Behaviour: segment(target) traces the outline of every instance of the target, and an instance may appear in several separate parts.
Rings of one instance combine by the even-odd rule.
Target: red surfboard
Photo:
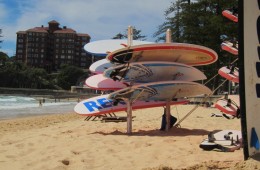
[[[237,55],[238,55],[238,46],[236,43],[235,48],[233,44],[234,43],[228,42],[230,41],[226,41],[222,43],[221,46],[222,50],[224,50],[232,54]]]
[[[228,10],[224,10],[222,13],[222,15],[231,20],[235,22],[238,22],[238,17],[230,11]]]
[[[206,65],[213,63],[219,58],[216,52],[206,47],[192,44],[180,43],[153,43],[155,44],[150,44],[133,46],[120,49],[115,51],[108,54],[106,58],[113,63],[121,63],[121,64],[134,62],[149,61],[155,61],[176,62],[181,63],[193,66]]]
[[[227,99],[221,99],[217,101],[215,105],[215,108],[219,109],[222,112],[226,114],[232,115],[233,116],[237,116],[237,114],[238,106],[232,102],[231,103],[231,98],[230,101]]]
[[[225,67],[220,68],[218,72],[218,74],[227,79],[233,82],[238,83],[239,83],[239,75],[238,68],[235,67],[233,71],[231,71],[231,69],[226,66],[223,66]]]

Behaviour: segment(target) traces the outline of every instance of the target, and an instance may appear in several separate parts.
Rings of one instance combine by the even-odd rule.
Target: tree
[[[5,87],[22,88],[26,88],[45,89],[52,89],[56,88],[53,81],[52,81],[50,77],[44,69],[40,68],[34,68],[28,67],[24,64],[19,62],[7,62],[6,64],[1,66],[0,69],[0,78],[1,76],[0,83],[0,87]]]
[[[2,29],[0,29],[0,34],[0,38],[3,37],[1,34],[2,34]],[[1,43],[4,42],[0,39],[0,49],[1,47]]]
[[[76,82],[77,84],[79,78],[84,75],[84,71],[81,69],[75,66],[62,65],[61,68],[59,75],[57,77],[57,85],[64,89],[68,90],[72,87],[70,86],[76,85]]]
[[[3,52],[0,51],[0,66],[4,65],[5,63],[8,59],[9,58],[7,54]]]
[[[203,70],[208,78],[212,77],[217,74],[217,70],[222,66],[226,65],[230,63],[231,55],[225,52],[221,51],[220,45],[222,42],[221,36],[226,35],[231,38],[237,37],[238,33],[238,29],[237,24],[230,21],[222,16],[222,11],[226,9],[231,8],[237,4],[237,0],[228,1],[214,0],[199,0],[190,2],[189,0],[178,0],[168,8],[165,13],[165,17],[166,21],[158,27],[158,31],[154,35],[157,39],[159,41],[165,40],[165,35],[167,28],[171,29],[172,33],[172,40],[175,42],[196,44],[205,46],[210,48],[217,52],[219,58],[217,62],[208,66],[202,66],[198,68]],[[219,84],[219,80],[217,76],[214,82],[208,85],[211,89],[215,89],[215,85]],[[224,56],[230,56],[230,57],[222,57]]]
[[[146,40],[146,36],[145,36],[141,34],[141,30],[137,30],[134,26],[133,29],[133,40],[142,40],[142,41]],[[111,39],[119,39],[128,38],[128,33],[127,35],[128,31],[127,29],[124,34],[120,33],[119,33],[115,36]]]
[[[112,38],[113,39],[123,39],[124,37],[124,35],[120,33],[119,33]]]

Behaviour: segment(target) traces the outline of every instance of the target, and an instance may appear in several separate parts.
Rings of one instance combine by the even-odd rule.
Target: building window
[[[18,48],[22,48],[23,46],[23,44],[18,44]]]
[[[86,63],[81,63],[80,66],[85,67],[86,65]]]

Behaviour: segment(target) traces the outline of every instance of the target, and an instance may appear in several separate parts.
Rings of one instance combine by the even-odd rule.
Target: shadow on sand
[[[140,130],[136,132],[132,132],[130,135],[131,136],[197,136],[208,135],[210,131],[209,131],[202,129],[194,129],[178,128],[174,127],[167,131],[160,131],[159,129],[149,130]],[[125,130],[124,132],[120,131],[116,130],[117,131],[109,132],[100,132],[100,131],[92,133],[93,134],[111,135],[128,135]]]

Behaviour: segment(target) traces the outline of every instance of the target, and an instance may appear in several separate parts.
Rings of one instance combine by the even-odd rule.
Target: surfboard
[[[230,68],[226,66],[223,67],[218,70],[218,74],[227,79],[233,82],[238,83],[239,83],[239,74],[238,69],[237,67],[231,68]],[[234,69],[234,71],[230,71],[233,69]]]
[[[206,79],[206,76],[199,70],[193,67],[184,64],[172,62],[134,62],[136,63],[124,64],[118,66],[112,67],[104,71],[103,75],[106,77],[122,81],[129,82],[145,83],[159,81],[179,80],[188,81],[193,81],[202,80]]]
[[[110,94],[108,98],[111,99],[119,99],[126,98],[130,100],[140,100],[145,101],[154,100],[163,101],[168,100],[170,101],[174,99],[179,98],[195,96],[205,94],[210,94],[211,90],[207,87],[201,84],[193,82],[183,81],[162,81],[160,82],[155,82],[142,84],[133,86],[116,91]]]
[[[98,74],[96,75],[90,76],[90,77],[86,79],[85,84],[89,87],[93,89],[106,91],[107,90],[117,90],[125,88],[129,86],[127,83],[119,82],[120,81],[115,81],[109,78],[104,77],[103,74]]]
[[[238,44],[234,45],[236,46],[234,47],[233,43],[229,42],[230,41],[226,41],[222,43],[221,46],[222,50],[224,50],[232,54],[237,55],[238,55]]]
[[[211,150],[217,148],[218,149],[222,149],[220,148],[222,147],[218,148],[217,147],[217,145],[219,145],[227,147],[233,147],[235,143],[239,141],[238,140],[242,139],[242,135],[241,131],[237,130],[223,130],[213,133],[211,131],[211,136],[209,133],[210,138],[204,139],[200,144],[200,148],[204,149],[205,150]]]
[[[238,105],[230,99],[222,99],[218,100],[215,104],[215,108],[219,109],[222,112],[226,114],[232,115],[233,116],[237,116]]]
[[[192,44],[178,43],[161,43],[159,44],[152,44],[133,46],[125,48],[120,49],[108,54],[106,58],[110,61],[114,63],[129,63],[133,62],[152,61],[157,61],[176,62],[194,66],[205,65],[213,63],[219,58],[216,52],[206,47],[201,46]]]
[[[112,52],[119,49],[126,47],[127,47],[127,39],[111,39],[107,40],[101,40],[95,41],[88,43],[84,46],[84,50],[89,53],[96,56],[104,57],[108,54],[106,53]],[[132,42],[132,46],[133,45],[150,44],[154,42],[145,41],[133,40]]]
[[[232,12],[228,10],[224,10],[222,13],[222,15],[231,20],[235,22],[238,22],[238,18],[237,15],[233,14]]]
[[[84,100],[79,103],[74,107],[74,111],[79,114],[85,116],[92,116],[104,114],[109,113],[113,113],[127,110],[127,107],[125,103],[121,101],[115,106],[113,106],[113,100],[108,99],[108,95],[101,95],[103,96],[99,96]],[[136,110],[138,109],[142,109],[156,107],[165,106],[167,102],[161,101],[147,101],[149,102],[143,101],[135,101],[132,105],[132,109]],[[188,103],[188,100],[182,99],[178,99],[178,100],[170,102],[170,105],[175,105],[184,104]]]
[[[111,63],[111,62],[106,59],[102,59],[100,60],[99,60],[90,65],[89,69],[92,73],[99,74],[103,73],[105,69],[106,70],[108,68],[115,66],[115,65]]]

